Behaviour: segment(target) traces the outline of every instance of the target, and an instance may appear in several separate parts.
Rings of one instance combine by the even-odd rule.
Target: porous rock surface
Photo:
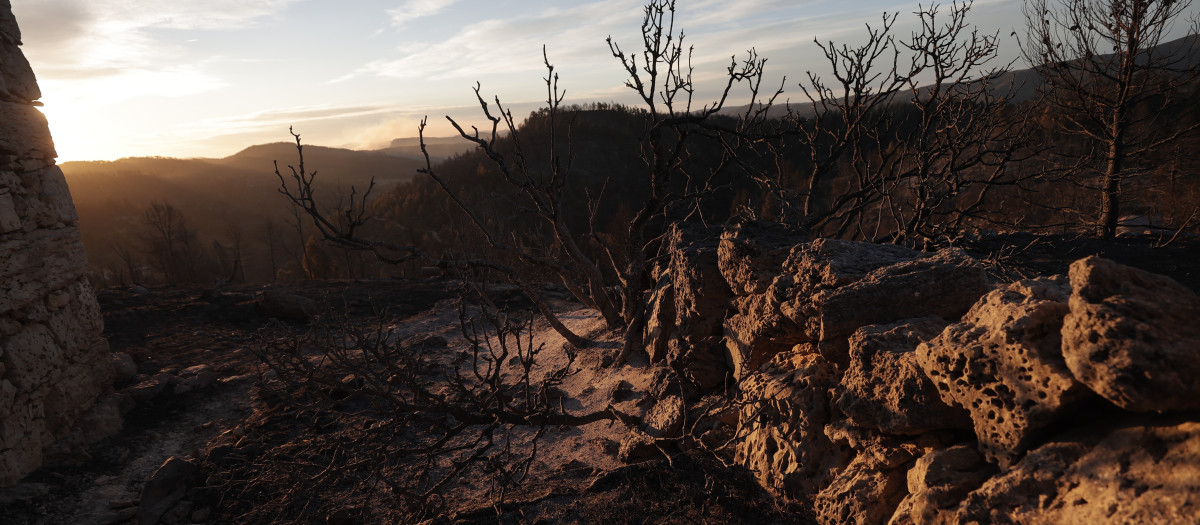
[[[943,401],[962,407],[970,412],[981,450],[990,461],[1006,467],[1018,459],[1041,429],[1088,395],[1086,388],[1076,381],[1067,368],[1060,349],[1062,321],[1067,312],[1070,288],[1066,280],[1060,276],[1015,282],[990,292],[957,323],[948,327],[934,340],[920,345],[917,351],[918,362],[936,386]]]
[[[722,334],[722,323],[729,308],[730,291],[718,268],[719,229],[690,223],[674,223],[667,234],[670,257],[670,270],[672,278],[677,329],[682,335],[699,337]]]
[[[1069,274],[1073,292],[1070,298],[1070,312],[1064,321],[1062,350],[1067,366],[1077,379],[1111,402],[1127,410],[1148,412],[1176,410],[1200,410],[1200,297],[1172,279],[1115,263],[1099,257],[1090,257],[1072,263]]]
[[[711,389],[727,381],[729,368],[721,338],[724,321],[731,308],[731,292],[718,267],[719,228],[680,222],[671,225],[665,237],[665,248],[668,258],[665,267],[656,272],[655,286],[650,295],[647,307],[644,340],[651,362],[664,361],[701,390]]]
[[[849,464],[837,474],[835,478],[816,495],[813,504],[817,519],[823,523],[838,523],[864,525],[886,523],[906,494],[906,465],[912,455],[902,448],[875,444],[859,452]]]
[[[0,0],[0,217],[0,487],[10,486],[40,465],[46,453],[79,444],[75,441],[101,438],[119,428],[119,399],[101,396],[112,391],[113,367],[106,342],[101,338],[102,318],[90,285],[75,212],[63,174],[55,164],[55,151],[45,118],[36,106],[40,95],[34,74],[20,49],[20,34],[8,0]],[[90,429],[72,429],[77,420],[94,427]]]
[[[1159,424],[1118,428],[1093,446],[1079,441],[1052,442],[1030,453],[1009,472],[991,479],[969,495],[958,508],[955,518],[958,522],[1045,524],[1068,523],[1200,523],[1200,421],[1186,421],[1171,425]]]
[[[903,319],[932,315],[953,319],[965,312],[987,289],[986,275],[978,263],[958,250],[947,250],[929,255],[899,246],[819,239],[794,245],[778,268],[779,274],[764,288],[764,271],[758,267],[737,271],[731,267],[738,261],[753,266],[744,258],[726,257],[722,272],[736,290],[757,292],[737,298],[737,311],[726,320],[725,328],[728,350],[735,377],[743,377],[773,355],[799,343],[817,342],[822,355],[842,368],[848,363],[848,337],[862,326],[895,322]],[[779,248],[773,248],[767,258],[771,262],[779,257]],[[757,246],[741,238],[739,246]],[[774,239],[768,246],[781,246],[782,242]],[[722,246],[733,244],[730,239],[724,239]]]
[[[991,287],[977,263],[956,249],[926,255],[900,247],[826,240],[790,244],[778,231],[742,224],[723,234],[719,266],[735,306],[724,314],[724,339],[742,402],[736,429],[735,460],[752,471],[768,490],[810,502],[819,523],[1200,523],[1200,426],[1192,400],[1200,398],[1200,345],[1196,344],[1200,299],[1170,280],[1093,258],[1075,262],[1069,275],[1032,279]]]
[[[971,428],[972,423],[968,413],[960,407],[948,405],[942,401],[936,388],[923,371],[917,361],[916,349],[920,343],[935,338],[948,323],[938,317],[928,317],[884,325],[873,325],[861,328],[850,337],[850,359],[849,366],[836,389],[835,406],[855,425],[872,429],[886,434],[919,435],[933,430],[953,428]]]
[[[999,471],[987,462],[972,445],[960,444],[931,452],[919,458],[907,473],[907,486],[908,494],[899,504],[888,522],[892,525],[909,525],[939,523],[953,523],[958,506],[965,496],[977,488]]]
[[[781,266],[796,245],[807,241],[807,236],[795,229],[776,223],[757,221],[745,221],[728,227],[721,235],[718,251],[718,265],[722,275],[735,295],[743,296],[764,293],[781,272]]]
[[[742,381],[742,391],[747,402],[740,411],[739,427],[746,436],[736,444],[736,461],[750,469],[764,486],[776,492],[796,496],[810,497],[829,481],[842,459],[839,451],[824,433],[824,428],[831,420],[828,393],[837,380],[836,368],[811,348],[803,346],[799,349],[779,354],[759,370]]]
[[[988,290],[987,278],[982,266],[960,250],[946,249],[929,256],[921,256],[875,269],[856,281],[836,288],[821,288],[796,309],[804,314],[806,331],[814,340],[833,341],[847,337],[860,327],[870,324],[888,323],[907,318],[931,315],[952,319],[962,315]]]

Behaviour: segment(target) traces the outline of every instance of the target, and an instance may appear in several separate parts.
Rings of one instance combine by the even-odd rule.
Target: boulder
[[[952,523],[957,507],[964,498],[999,471],[988,463],[973,445],[960,444],[922,455],[907,473],[907,485],[908,495],[900,502],[888,523],[892,525],[910,525],[934,523]]]
[[[171,509],[186,493],[200,473],[198,465],[191,461],[173,456],[165,461],[151,476],[143,487],[137,513],[137,519],[139,524],[151,525],[159,522],[160,518]]]
[[[682,397],[675,395],[670,395],[658,401],[645,417],[644,429],[647,434],[655,438],[677,438],[682,435],[685,416],[685,407]]]
[[[667,249],[670,259],[669,273],[672,279],[676,316],[676,330],[685,337],[721,336],[723,322],[730,308],[730,289],[719,271],[717,257],[720,229],[713,227],[707,227],[690,223],[676,223],[671,225],[667,234]]]
[[[948,405],[940,398],[937,389],[924,373],[917,361],[916,348],[922,342],[935,338],[948,323],[940,318],[928,317],[884,325],[872,325],[858,329],[850,338],[849,366],[835,391],[835,405],[853,424],[888,434],[916,435],[939,429],[972,428],[971,416],[962,407]]]
[[[11,10],[11,6],[9,0],[0,0],[0,43],[5,43],[13,45],[21,45],[21,33],[15,18]]]
[[[776,277],[782,273],[782,264],[789,256],[793,247],[808,240],[807,235],[797,229],[773,222],[757,221],[745,221],[728,227],[722,234],[718,250],[718,267],[734,295],[749,295],[765,293]]]
[[[258,300],[258,305],[262,313],[269,317],[288,319],[307,322],[319,311],[316,301],[302,296],[280,292],[273,290],[263,291]]]
[[[629,464],[652,459],[661,455],[660,449],[658,447],[655,438],[635,428],[630,430],[619,446],[618,454],[618,458],[621,462]]]
[[[871,525],[886,523],[906,494],[905,466],[912,456],[903,449],[883,446],[874,446],[860,452],[814,499],[813,506],[818,523],[829,525],[850,524]]]
[[[956,522],[1044,524],[1073,523],[1200,523],[1200,421],[1157,422],[1120,428],[1108,434],[1093,447],[1082,441],[1053,442],[1032,451],[1009,471],[988,481],[969,495],[957,510]]]
[[[24,159],[51,159],[57,156],[45,116],[35,107],[25,102],[9,102],[0,100],[0,114],[4,114],[6,118],[0,120],[0,154],[12,155]]]
[[[875,270],[898,263],[920,258],[921,253],[901,246],[837,240],[823,238],[793,247],[783,265],[784,272],[793,277],[797,302],[794,306],[798,306],[821,290],[832,290],[859,281]],[[806,320],[805,316],[796,317],[797,323]],[[799,314],[798,308],[793,308],[794,313]]]
[[[986,274],[982,266],[959,249],[946,249],[934,254],[892,264],[872,271],[859,280],[840,287],[820,289],[797,307],[805,316],[805,331],[812,339],[820,341],[840,342],[862,326],[894,322],[903,319],[933,315],[948,319],[955,319],[962,315],[989,289]],[[839,356],[834,360],[840,363],[844,360]]]
[[[1146,412],[1176,410],[1200,410],[1200,321],[1200,297],[1172,279],[1115,263],[1097,256],[1075,261],[1070,268],[1070,280],[1073,290],[1070,300],[1070,312],[1064,321],[1062,350],[1065,361],[1075,378],[1114,404],[1128,410]]]
[[[835,367],[812,349],[780,353],[758,371],[751,374],[741,382],[744,404],[740,412],[738,434],[744,436],[735,444],[735,460],[755,473],[761,484],[776,493],[805,498],[815,495],[830,479],[842,462],[841,452],[824,433],[824,426],[830,422],[829,389],[838,381]]]
[[[919,346],[917,352],[918,363],[936,386],[943,401],[967,409],[970,413],[981,450],[990,461],[1006,467],[1020,457],[1042,429],[1089,395],[1087,390],[1071,376],[1060,351],[1062,321],[1068,310],[1066,302],[1070,293],[1066,279],[1057,276],[1016,282],[992,291],[976,304],[959,323],[949,326],[936,338]]]

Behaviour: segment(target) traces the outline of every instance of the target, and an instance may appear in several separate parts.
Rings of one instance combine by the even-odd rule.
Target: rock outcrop
[[[1200,521],[1200,400],[1200,297],[1171,280],[1093,257],[1075,262],[1069,275],[1030,279],[989,288],[979,265],[957,249],[925,255],[900,247],[822,240],[792,244],[777,229],[741,224],[723,234],[718,262],[735,306],[723,317],[724,340],[742,401],[735,434],[735,456],[768,490],[810,502],[819,523],[1123,523]]]
[[[40,465],[46,452],[76,445],[77,440],[102,438],[120,426],[117,400],[100,397],[112,390],[113,364],[101,335],[102,318],[90,285],[75,212],[63,174],[55,164],[55,152],[45,117],[37,108],[40,95],[34,74],[19,48],[21,36],[8,0],[0,0],[0,229],[0,487],[9,486]],[[72,432],[72,427],[80,420],[95,428]]]
[[[998,472],[995,467],[987,463],[981,454],[973,446],[960,444],[928,453],[917,460],[907,474],[907,486],[908,494],[898,506],[888,522],[893,525],[901,525],[935,523],[952,523],[959,504],[964,498]]]
[[[729,382],[729,369],[721,340],[723,323],[731,308],[731,292],[718,267],[719,228],[686,223],[672,224],[664,240],[669,257],[666,267],[657,272],[656,284],[651,293],[646,315],[645,344],[651,362],[665,361],[699,390],[708,390]]]
[[[1147,412],[1200,409],[1200,296],[1169,278],[1125,266],[1095,256],[1074,262],[1070,268],[1070,279],[1073,290],[1070,300],[1070,309],[1063,326],[1063,353],[1067,366],[1077,379],[1111,402],[1127,410]]]

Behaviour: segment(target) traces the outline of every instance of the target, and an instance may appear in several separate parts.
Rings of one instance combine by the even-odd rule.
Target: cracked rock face
[[[1070,312],[1064,321],[1062,350],[1068,367],[1077,379],[1114,404],[1128,410],[1145,412],[1200,409],[1200,296],[1169,278],[1122,265],[1095,256],[1074,262],[1070,268],[1070,280],[1073,290],[1070,300]]]
[[[985,272],[979,264],[960,250],[948,249],[935,254],[898,262],[872,271],[853,283],[833,289],[824,289],[812,295],[811,300],[799,309],[806,314],[806,332],[817,340],[830,341],[847,337],[860,327],[872,324],[888,323],[912,317],[934,315],[953,320],[965,312],[988,290]]]
[[[919,346],[917,356],[920,366],[936,386],[943,401],[965,408],[970,413],[981,451],[991,461],[1005,468],[1017,460],[1044,427],[1051,423],[1089,393],[1071,374],[1062,358],[1060,331],[1071,291],[1065,279],[1059,276],[1017,282],[990,292],[963,317],[961,322],[948,327],[936,338]]]
[[[668,248],[670,255],[670,273],[672,278],[676,316],[676,328],[682,336],[690,337],[719,336],[722,332],[722,323],[729,309],[730,289],[719,271],[717,254],[719,230],[686,223],[676,223],[671,226],[667,236]]]

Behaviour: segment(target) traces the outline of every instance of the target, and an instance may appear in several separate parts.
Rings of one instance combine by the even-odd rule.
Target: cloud
[[[640,0],[606,0],[565,8],[553,8],[537,13],[480,21],[466,25],[444,41],[404,46],[398,58],[373,61],[356,70],[355,75],[365,74],[404,79],[438,79],[485,76],[490,74],[522,72],[541,69],[539,52],[543,44],[547,44],[553,57],[567,58],[587,49],[585,56],[594,57],[604,48],[604,39],[613,29],[636,22],[640,17]]]
[[[285,129],[289,126],[320,121],[334,121],[390,114],[396,111],[395,106],[375,105],[350,105],[346,106],[319,105],[299,107],[278,108],[239,115],[206,119],[197,125],[201,133],[206,131],[220,134]]]
[[[391,19],[392,25],[397,28],[402,28],[410,22],[417,19],[434,15],[440,12],[446,8],[458,2],[458,0],[406,0],[401,6],[391,9],[385,10]]]
[[[143,86],[167,87],[156,94],[164,95],[193,94],[200,90],[214,89],[226,83],[206,74],[202,63],[183,64],[184,48],[155,38],[155,30],[224,30],[252,27],[258,20],[300,0],[148,0],[43,0],[36,2],[19,3],[14,9],[23,29],[24,50],[39,73],[40,80],[52,87],[56,83],[77,93],[92,93],[109,101],[120,100],[148,92]],[[80,82],[72,86],[65,86],[66,81]]]

